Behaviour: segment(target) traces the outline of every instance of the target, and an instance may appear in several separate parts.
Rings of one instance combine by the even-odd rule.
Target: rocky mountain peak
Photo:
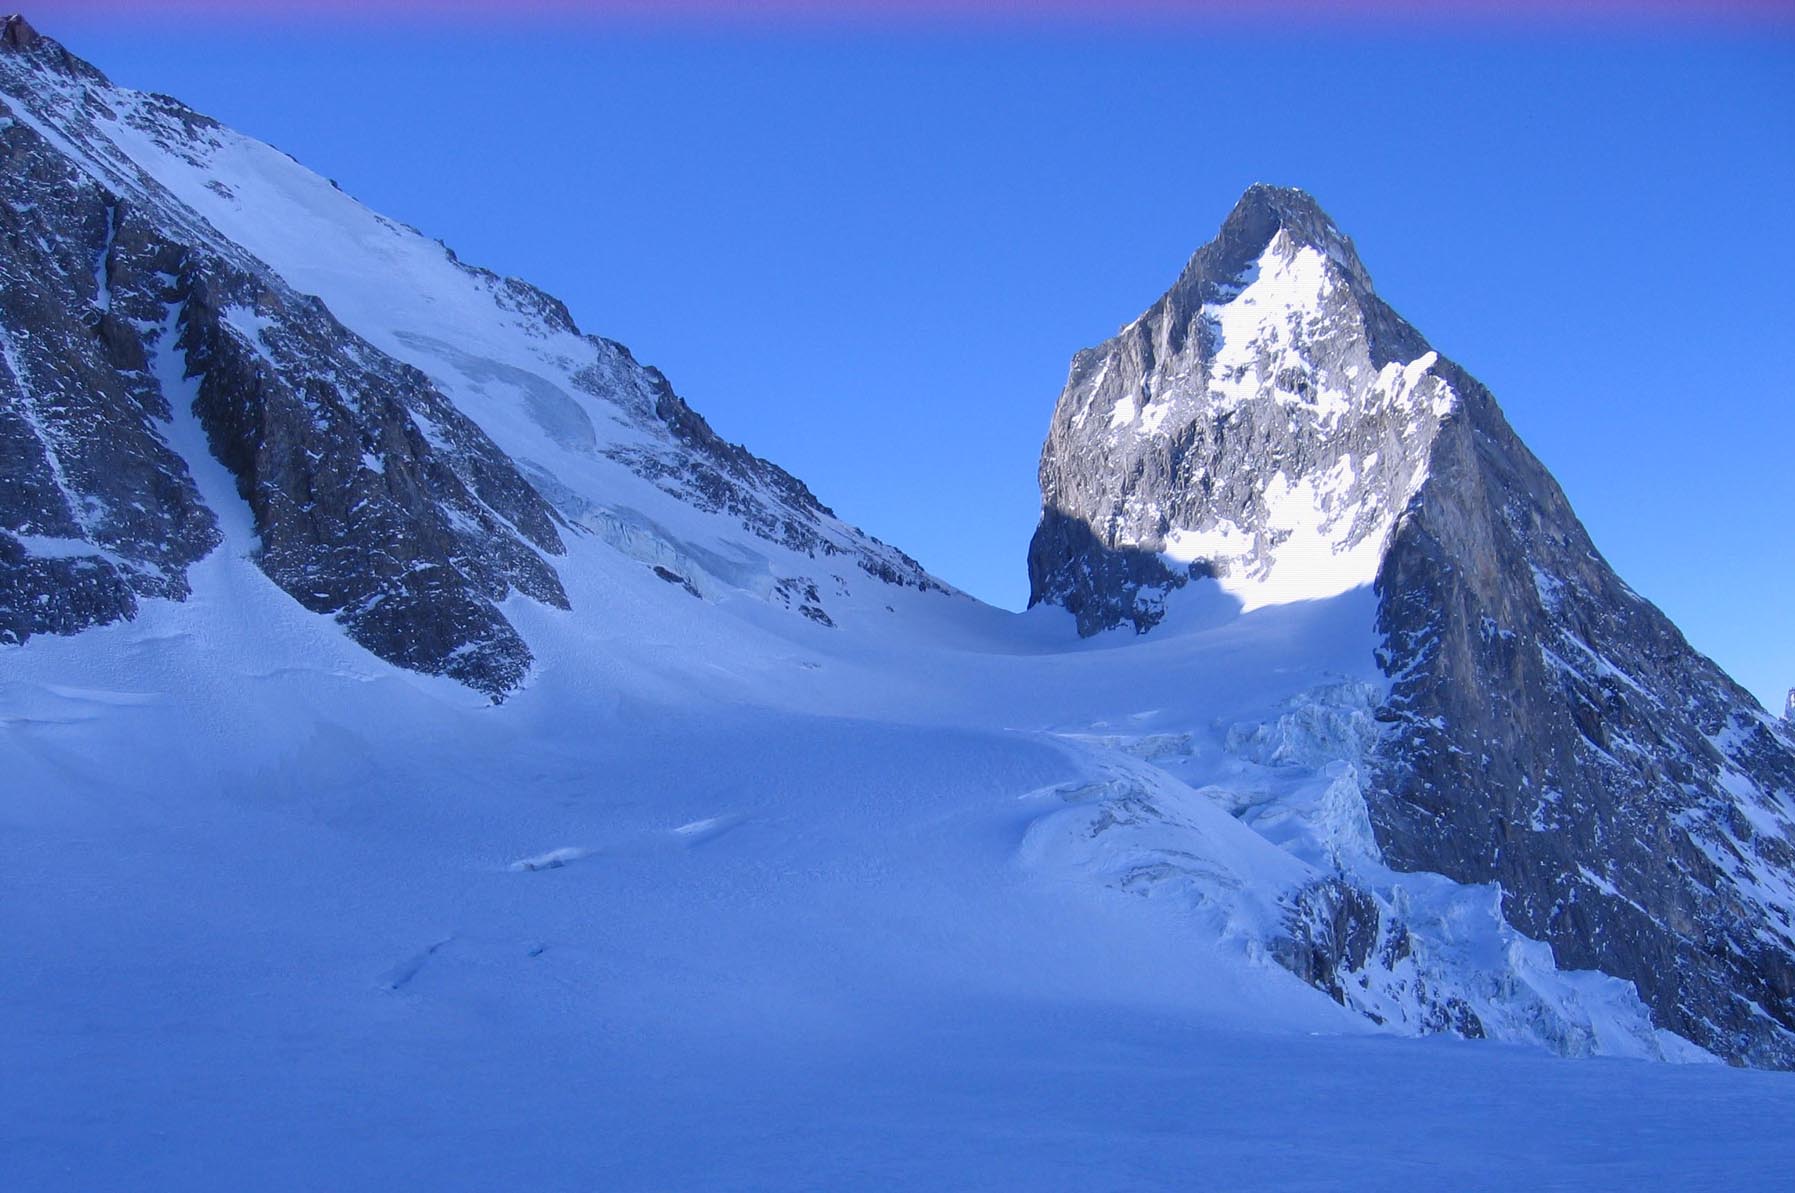
[[[1371,289],[1371,281],[1351,242],[1311,195],[1301,189],[1256,182],[1245,191],[1225,220],[1202,265],[1204,273],[1217,280],[1243,272],[1259,259],[1281,231],[1287,238],[1291,248],[1311,247],[1333,262],[1365,290]]]
[[[1382,538],[1412,494],[1428,444],[1458,399],[1425,341],[1378,298],[1351,242],[1312,197],[1300,190],[1256,184],[1241,197],[1213,240],[1197,251],[1166,295],[1111,340],[1076,356],[1042,456],[1043,520],[1029,555],[1033,598],[1067,606],[1086,635],[1127,622],[1144,632],[1163,616],[1165,595],[1195,576],[1215,576],[1269,593],[1310,600],[1371,582]]]
[[[1784,714],[1784,718],[1795,723],[1795,688],[1791,688],[1788,693]]]
[[[22,14],[15,13],[0,19],[0,47],[12,50],[29,49],[43,40]]]
[[[57,41],[37,31],[22,14],[14,13],[0,18],[0,61],[15,62],[27,72],[44,69],[80,80],[104,85],[107,81],[100,71],[71,53]]]
[[[1552,477],[1512,431],[1487,389],[1438,352],[1376,295],[1350,241],[1306,193],[1263,185],[1251,187],[1162,298],[1110,340],[1076,355],[1041,456],[1042,519],[1030,548],[1031,602],[1063,606],[1087,636],[1123,625],[1148,633],[1197,586],[1220,587],[1239,610],[1373,591],[1378,665],[1389,685],[1376,742],[1357,760],[1381,863],[1499,889],[1506,922],[1551,946],[1560,967],[1603,971],[1633,981],[1659,1024],[1735,1061],[1795,1066],[1795,753],[1755,703],[1607,567]]]

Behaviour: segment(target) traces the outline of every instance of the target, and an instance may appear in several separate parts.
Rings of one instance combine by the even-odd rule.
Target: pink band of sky
[[[810,25],[907,26],[973,24],[985,27],[1098,24],[1171,25],[1298,25],[1461,28],[1570,25],[1596,29],[1713,28],[1795,29],[1795,0],[252,0],[12,0],[37,26],[52,34],[58,14],[149,22],[161,18],[202,18],[251,22],[403,23],[440,18],[492,22],[495,28],[534,22],[603,24],[610,22],[737,27]]]

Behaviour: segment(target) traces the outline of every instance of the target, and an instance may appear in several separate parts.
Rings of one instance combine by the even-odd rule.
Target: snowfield
[[[577,615],[517,606],[543,665],[531,687],[497,708],[462,687],[379,664],[222,548],[198,568],[192,602],[152,604],[137,622],[9,651],[0,681],[4,925],[13,963],[1,970],[4,1146],[11,1188],[540,1189],[1773,1188],[1787,1172],[1795,1088],[1785,1074],[1556,1055],[1535,1043],[1402,1038],[1339,1006],[1262,956],[1277,891],[1366,844],[1331,762],[1369,664],[1368,593],[1270,608],[1138,642],[1078,642],[1064,613],[1002,614],[957,597],[895,590],[830,631],[745,595],[713,605],[605,558],[590,539],[593,567],[571,570]],[[1515,965],[1492,927],[1467,912],[1477,893],[1411,874],[1386,880],[1450,914],[1439,947],[1506,979],[1515,1038],[1583,1011],[1581,1051],[1652,1052],[1618,982],[1552,972],[1543,945]]]

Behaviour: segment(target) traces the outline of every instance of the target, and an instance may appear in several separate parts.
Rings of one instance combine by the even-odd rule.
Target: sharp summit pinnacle
[[[28,49],[41,40],[39,35],[22,14],[14,13],[0,19],[0,45],[8,49]]]

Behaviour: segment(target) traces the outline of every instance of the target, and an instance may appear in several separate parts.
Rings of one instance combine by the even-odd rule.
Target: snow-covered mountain
[[[943,587],[909,559],[841,523],[789,474],[718,438],[656,370],[639,365],[621,345],[581,334],[560,303],[524,283],[463,265],[442,245],[377,215],[277,151],[216,124],[169,98],[120,89],[18,18],[8,18],[0,78],[7,92],[4,341],[10,491],[0,501],[9,591],[0,631],[10,641],[128,618],[141,597],[183,597],[188,567],[221,541],[220,514],[246,500],[253,543],[235,543],[305,608],[332,616],[375,655],[418,670],[452,675],[500,700],[525,680],[533,655],[500,606],[512,592],[554,608],[570,602],[556,565],[570,537],[597,536],[700,599],[721,589],[750,591],[826,624],[833,590],[853,585]],[[220,491],[203,484],[221,463]]]
[[[1377,300],[1351,246],[1302,194],[1255,187],[1160,305],[1075,365],[1043,461],[1046,512],[1029,559],[1040,602],[1026,615],[986,608],[835,517],[794,477],[717,437],[662,378],[526,284],[474,269],[273,150],[162,97],[126,90],[11,17],[0,41],[0,917],[12,962],[0,969],[0,1148],[21,1187],[395,1187],[1186,1187],[1194,1170],[1221,1187],[1391,1186],[1417,1175],[1466,1189],[1538,1184],[1674,1188],[1691,1163],[1745,1187],[1786,1170],[1787,1081],[1706,1064],[1567,1067],[1546,1054],[1787,1065],[1790,737],[1617,583],[1484,393]]]
[[[1728,1058],[1785,1067],[1795,1063],[1795,743],[1786,730],[1607,567],[1550,475],[1512,432],[1488,391],[1440,354],[1378,297],[1352,243],[1303,192],[1255,185],[1160,301],[1108,342],[1076,356],[1041,461],[1044,514],[1029,554],[1034,599],[1071,609],[1086,635],[1126,622],[1146,633],[1193,587],[1245,610],[1376,586],[1379,665],[1388,684],[1369,696],[1361,759],[1371,855],[1397,868],[1498,887],[1504,921],[1550,946],[1561,966],[1610,972],[1634,982],[1659,1023]],[[1382,975],[1390,932],[1403,933],[1403,914],[1352,889],[1350,868],[1311,900],[1322,927],[1310,966],[1320,974]]]

